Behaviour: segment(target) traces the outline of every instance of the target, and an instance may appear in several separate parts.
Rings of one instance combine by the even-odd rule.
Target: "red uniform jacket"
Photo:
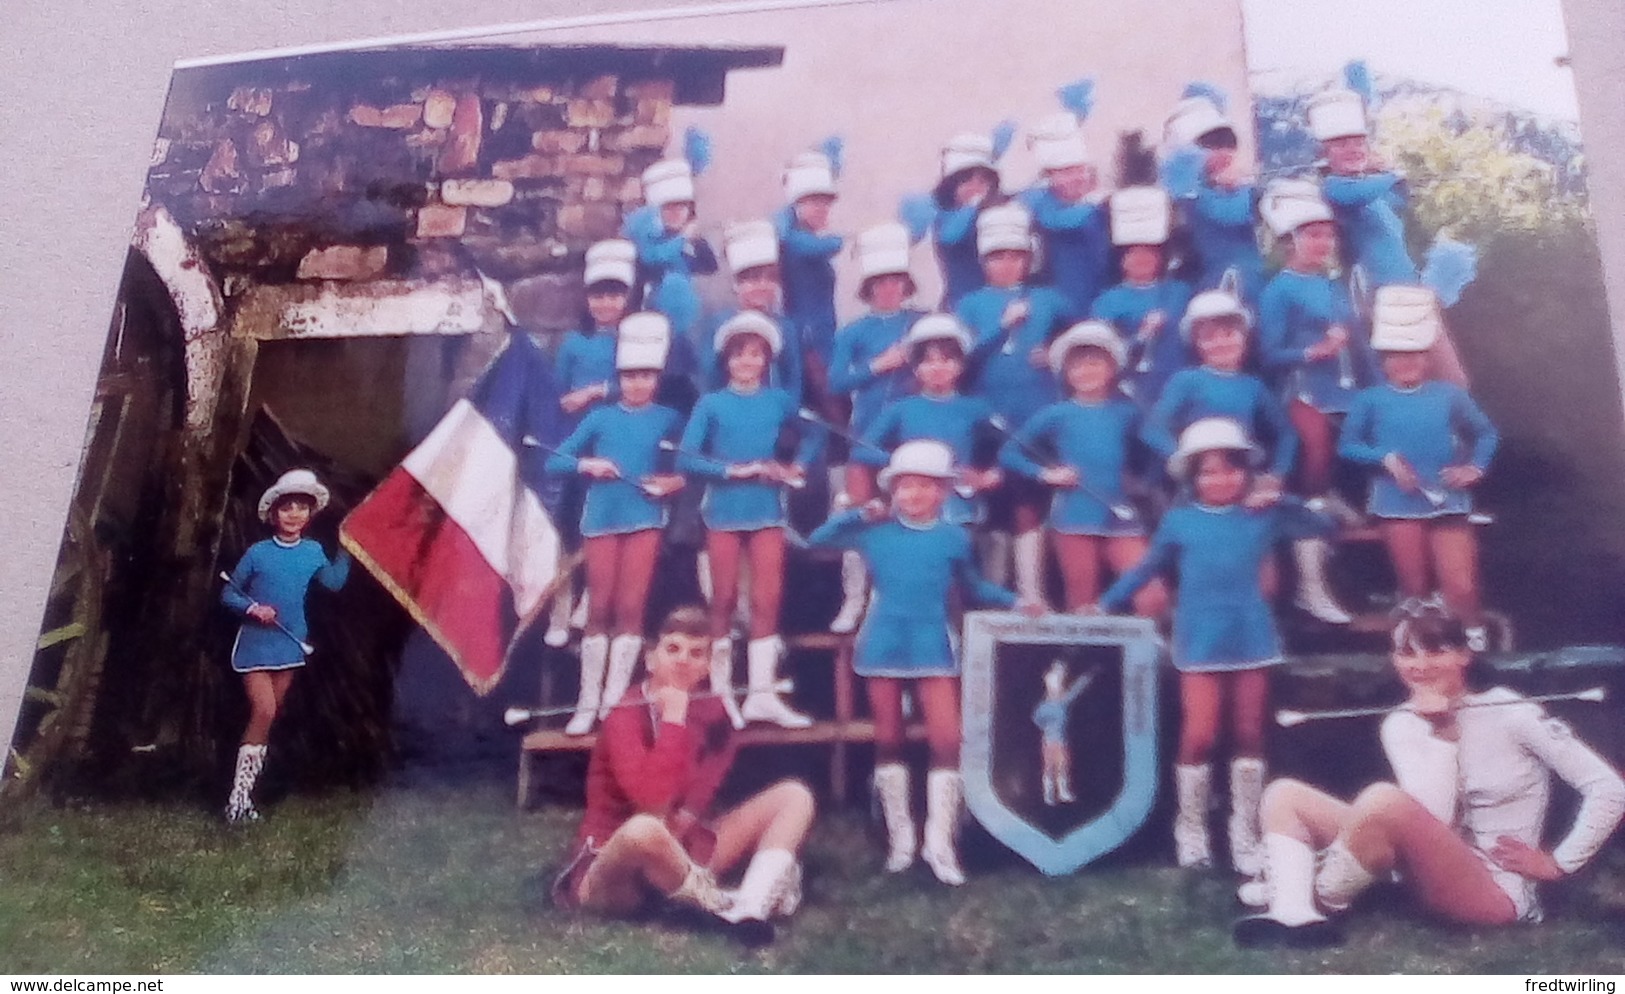
[[[733,730],[719,699],[705,698],[690,701],[685,725],[658,722],[641,689],[632,689],[603,722],[589,763],[586,791],[587,810],[577,836],[578,848],[589,839],[599,847],[633,814],[646,813],[662,818],[697,861],[706,862],[714,837],[704,825],[716,792],[730,767],[735,753]]]

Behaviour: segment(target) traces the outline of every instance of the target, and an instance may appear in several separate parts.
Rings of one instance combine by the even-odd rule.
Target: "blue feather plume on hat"
[[[1368,108],[1372,107],[1378,102],[1373,78],[1364,60],[1353,60],[1345,65],[1343,73],[1346,86],[1360,95]]]
[[[839,179],[844,166],[844,139],[839,135],[831,135],[823,140],[817,148],[829,161],[832,176]]]
[[[684,137],[683,154],[694,175],[698,176],[708,168],[712,161],[712,140],[709,134],[697,126],[691,125],[685,130]]]
[[[1014,140],[1018,127],[1016,121],[1005,119],[995,125],[990,134],[992,146],[992,157],[995,161],[1002,158]]]
[[[1182,99],[1200,97],[1209,101],[1222,113],[1226,111],[1228,99],[1226,92],[1213,84],[1202,81],[1194,81],[1186,85],[1182,94]]]
[[[1075,115],[1081,121],[1086,120],[1092,110],[1094,99],[1094,80],[1090,78],[1083,78],[1059,87],[1055,93],[1063,108]]]
[[[929,194],[918,194],[905,197],[899,204],[898,219],[908,230],[911,242],[919,242],[926,236],[935,220],[939,210],[934,198]]]
[[[1421,278],[1424,283],[1433,289],[1443,307],[1453,306],[1460,298],[1462,291],[1476,278],[1478,253],[1474,246],[1457,241],[1442,233],[1435,238],[1427,253]]]

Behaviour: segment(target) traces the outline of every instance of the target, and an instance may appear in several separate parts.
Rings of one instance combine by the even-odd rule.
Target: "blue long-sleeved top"
[[[1096,404],[1068,399],[1042,408],[1000,449],[1000,461],[1010,469],[1037,481],[1044,467],[1033,456],[1053,454],[1051,465],[1070,467],[1080,473],[1080,487],[1056,489],[1051,505],[1049,521],[1052,529],[1063,534],[1106,535],[1139,534],[1143,528],[1136,522],[1121,522],[1112,515],[1109,505],[1126,503],[1124,484],[1140,414],[1133,403],[1119,396]]]
[[[769,385],[784,390],[799,402],[803,395],[804,373],[803,346],[798,328],[781,314],[764,314],[778,326],[781,337],[781,347],[775,354],[769,370]],[[701,324],[702,332],[696,347],[700,368],[699,385],[702,390],[720,390],[728,384],[728,372],[714,346],[716,331],[730,319],[740,313],[740,308],[730,307],[714,314]]]
[[[1128,346],[1128,363],[1120,375],[1130,384],[1132,396],[1147,411],[1155,404],[1169,378],[1190,363],[1190,352],[1180,329],[1180,324],[1191,297],[1190,287],[1181,281],[1164,278],[1143,286],[1123,282],[1102,292],[1094,301],[1091,316],[1111,324]],[[1161,311],[1164,319],[1160,330],[1151,342],[1143,344],[1138,340],[1139,329],[1146,316],[1154,311]]]
[[[1281,649],[1274,622],[1260,585],[1260,568],[1277,541],[1327,534],[1336,523],[1290,497],[1268,508],[1249,509],[1239,504],[1216,507],[1188,501],[1175,506],[1161,520],[1143,559],[1114,582],[1101,597],[1101,606],[1114,613],[1126,609],[1131,596],[1154,577],[1176,571],[1179,583],[1173,621],[1173,659],[1178,669],[1192,672],[1246,669],[1280,662]]]
[[[874,523],[864,522],[860,508],[834,515],[808,537],[808,545],[857,550],[865,559],[872,579],[873,596],[855,647],[854,671],[869,677],[912,677],[956,674],[959,668],[950,639],[948,608],[952,588],[958,586],[971,603],[1009,608],[1017,602],[1014,594],[983,579],[976,569],[970,537],[964,527],[941,520],[919,525],[893,517]]]
[[[1301,399],[1322,412],[1336,413],[1345,412],[1358,386],[1376,382],[1379,373],[1362,324],[1357,319],[1345,285],[1326,276],[1283,269],[1267,284],[1259,300],[1259,342],[1263,364],[1281,384],[1286,397]],[[1346,348],[1339,354],[1311,361],[1305,358],[1306,349],[1322,341],[1333,324],[1343,326],[1349,337]]]
[[[1322,194],[1331,207],[1349,251],[1350,262],[1364,269],[1373,287],[1395,284],[1413,284],[1419,282],[1419,273],[1405,245],[1404,216],[1408,208],[1403,179],[1390,171],[1355,176],[1327,173],[1322,180]]]
[[[597,384],[605,385],[605,399],[576,414],[567,416],[571,424],[579,424],[586,413],[616,395],[618,384],[615,366],[616,334],[614,328],[591,328],[584,330],[573,330],[566,333],[555,355],[554,366],[561,392],[567,393]]]
[[[933,243],[943,278],[944,292],[940,310],[952,311],[963,297],[985,285],[985,280],[976,243],[976,219],[980,210],[980,205],[969,205],[939,212],[932,226]]]
[[[347,580],[351,559],[343,549],[330,561],[319,543],[306,537],[289,544],[274,536],[251,545],[231,573],[231,582],[222,590],[221,601],[231,611],[246,618],[249,608],[259,603],[276,609],[277,620],[292,636],[275,627],[247,619],[239,631],[232,655],[232,666],[237,671],[290,668],[304,664],[304,656],[296,640],[308,640],[309,630],[305,610],[305,595],[313,580],[329,590],[339,590]]]
[[[996,412],[983,398],[956,394],[944,398],[918,394],[886,404],[862,436],[865,445],[854,447],[852,456],[857,461],[883,467],[888,461],[890,452],[905,442],[924,439],[942,442],[952,450],[957,467],[973,466],[978,441],[991,431],[990,423]],[[955,492],[950,495],[945,513],[947,519],[956,523],[974,522],[980,518],[980,504]]]
[[[785,207],[775,214],[773,220],[779,236],[785,313],[787,321],[799,329],[803,347],[816,353],[828,364],[837,325],[835,302],[836,275],[832,259],[841,249],[844,240],[838,235],[814,233],[796,223],[792,207]]]
[[[913,376],[907,364],[887,374],[875,374],[870,367],[875,358],[901,341],[907,331],[925,312],[913,309],[906,309],[890,314],[868,313],[843,327],[836,335],[830,371],[830,386],[833,391],[850,395],[852,403],[850,424],[853,432],[861,436],[867,430],[887,402],[912,394],[914,387]]]
[[[681,436],[678,466],[683,472],[706,480],[706,492],[702,506],[702,518],[709,529],[729,531],[753,530],[782,525],[786,522],[783,485],[755,479],[729,479],[727,473],[728,465],[773,460],[781,432],[790,427],[796,428],[800,436],[793,462],[805,468],[817,456],[823,439],[816,427],[798,419],[799,402],[783,390],[766,387],[747,393],[728,387],[700,397]]]
[[[1065,297],[1052,288],[1021,285],[1006,288],[984,287],[964,297],[956,312],[972,333],[974,342],[968,364],[973,392],[983,397],[1016,428],[1041,407],[1060,398],[1055,378],[1049,369],[1047,355],[1039,366],[1031,361],[1032,349],[1046,349],[1052,337],[1065,325],[1070,306]],[[1026,301],[1028,308],[1026,319],[1007,331],[1000,322],[1007,306],[1018,299]]]
[[[1255,306],[1264,282],[1264,261],[1258,245],[1255,220],[1258,198],[1257,187],[1249,184],[1230,190],[1213,185],[1209,178],[1204,177],[1193,196],[1182,200],[1187,227],[1198,258],[1197,289],[1204,290],[1217,288],[1228,270],[1235,270],[1242,299],[1250,306]]]
[[[1494,425],[1464,389],[1450,383],[1429,380],[1413,389],[1402,389],[1386,383],[1360,392],[1354,399],[1339,437],[1338,454],[1351,461],[1380,469],[1373,477],[1369,506],[1372,513],[1382,517],[1414,518],[1466,513],[1472,508],[1468,491],[1445,487],[1440,475],[1447,466],[1467,464],[1486,470],[1500,440]],[[1390,453],[1403,457],[1417,473],[1422,487],[1433,491],[1441,500],[1436,504],[1420,492],[1406,493],[1381,466]]]
[[[1106,213],[1101,204],[1085,199],[1075,203],[1064,202],[1045,185],[1023,191],[1018,198],[1032,213],[1034,230],[1042,243],[1043,265],[1039,280],[1048,282],[1067,302],[1066,318],[1081,318],[1089,313],[1095,298],[1110,280],[1111,248]]]
[[[645,298],[646,306],[667,315],[675,335],[691,335],[701,318],[701,302],[692,280],[693,276],[715,273],[718,269],[717,259],[709,244],[702,237],[690,241],[680,232],[667,231],[657,206],[644,206],[630,213],[623,222],[622,235],[635,244],[642,278],[649,288]]]
[[[1193,422],[1206,417],[1225,417],[1239,422],[1270,454],[1268,470],[1272,475],[1283,476],[1291,471],[1300,441],[1282,406],[1260,380],[1246,373],[1218,371],[1204,366],[1180,371],[1169,380],[1158,402],[1149,413],[1141,430],[1141,439],[1164,461],[1176,451],[1179,434]]]
[[[613,480],[594,479],[588,482],[579,531],[586,538],[662,527],[666,518],[665,504],[641,490],[640,480],[671,465],[672,460],[660,450],[661,441],[675,441],[681,416],[669,408],[652,403],[635,409],[618,402],[594,408],[546,461],[548,473],[576,473],[580,456],[594,456],[612,461],[620,471],[622,478]]]

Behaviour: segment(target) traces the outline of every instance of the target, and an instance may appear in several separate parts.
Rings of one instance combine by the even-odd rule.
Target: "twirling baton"
[[[556,448],[542,443],[532,435],[526,435],[521,438],[521,443],[526,446],[538,449],[549,454],[563,456],[579,461],[579,457],[567,455]],[[640,490],[653,497],[662,498],[669,496],[671,492],[665,491],[646,482],[640,480],[637,484]],[[617,466],[617,474],[620,468]],[[616,479],[621,479],[618,475]]]
[[[1407,706],[1402,705],[1395,707],[1381,707],[1304,711],[1286,709],[1278,710],[1275,715],[1276,723],[1282,727],[1293,727],[1311,721],[1381,716],[1395,712],[1412,710]],[[1494,700],[1460,705],[1461,709],[1493,707],[1530,702],[1575,701],[1602,702],[1606,700],[1606,687],[1598,686],[1580,691],[1529,696],[1506,700]]]
[[[1113,502],[1093,488],[1082,482],[1080,473],[1080,481],[1075,489],[1107,506],[1112,515],[1122,521],[1134,520],[1137,516],[1137,511],[1132,505],[1120,502]],[[1011,429],[1008,421],[1002,415],[995,415],[988,419],[988,423],[1005,438],[1012,441],[1033,459],[1047,465],[1048,456],[1035,450]]]
[[[536,719],[573,715],[578,709],[573,705],[542,708],[533,708],[511,707],[505,710],[503,716],[504,723],[511,727]],[[745,687],[735,687],[723,692],[711,691],[688,694],[690,700],[735,696],[746,691]],[[783,678],[775,682],[772,689],[777,693],[786,694],[794,691],[794,681],[788,678]],[[634,702],[630,702],[624,700],[610,707],[617,708],[633,706]],[[634,703],[641,704],[649,704],[648,700]]]
[[[803,407],[798,410],[798,417],[805,421],[816,424],[854,445],[889,456],[891,451],[852,433],[851,432],[827,421],[809,408]],[[977,491],[967,484],[959,483],[952,488],[958,496],[966,500],[973,499]]]
[[[314,646],[298,637],[279,620],[274,617],[270,624],[296,643],[299,647],[303,655],[308,656],[314,652]],[[223,580],[234,590],[242,596],[250,600],[251,605],[259,605],[251,596],[233,581],[229,573],[222,571],[218,576]]]
[[[659,446],[663,451],[724,466],[728,465],[726,462],[708,454],[682,448],[679,444],[668,439],[660,441]],[[806,485],[805,478],[784,481],[784,485],[788,486],[793,489],[803,489]]]

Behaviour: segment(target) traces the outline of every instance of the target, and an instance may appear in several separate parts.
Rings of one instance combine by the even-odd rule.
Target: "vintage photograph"
[[[1102,4],[1044,0],[770,4],[181,64],[170,79],[109,332],[26,697],[5,769],[0,970],[144,973],[1432,973],[1623,972],[1625,688],[1625,423],[1558,0]]]

